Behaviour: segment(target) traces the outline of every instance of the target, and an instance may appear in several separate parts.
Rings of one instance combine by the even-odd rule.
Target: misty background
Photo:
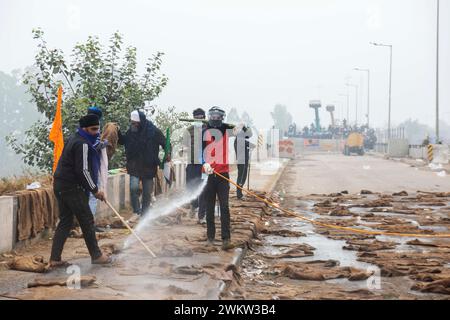
[[[382,128],[387,126],[389,70],[389,48],[372,46],[368,42],[379,42],[393,45],[392,101],[392,126],[404,125],[412,143],[420,143],[428,132],[433,137],[435,124],[436,42],[436,0],[308,0],[290,1],[238,0],[148,1],[2,0],[0,4],[0,116],[2,123],[0,147],[1,157],[1,175],[16,173],[21,167],[21,161],[5,145],[4,136],[12,130],[22,131],[39,117],[20,83],[20,74],[33,63],[37,48],[30,33],[33,28],[40,27],[45,33],[49,48],[61,48],[68,57],[77,42],[85,41],[89,35],[98,35],[104,44],[117,29],[125,37],[125,44],[137,47],[141,71],[145,66],[145,58],[155,51],[164,51],[162,70],[169,78],[168,85],[153,103],[162,108],[176,106],[177,110],[190,112],[197,107],[221,106],[228,111],[235,107],[240,115],[245,110],[258,128],[269,128],[274,123],[270,114],[276,104],[285,105],[299,128],[313,123],[313,110],[308,107],[309,100],[320,99],[323,105],[336,104],[336,117],[340,120],[346,113],[346,81],[359,85],[358,108],[359,124],[366,121],[367,82],[365,73],[352,70],[356,67],[371,69],[370,99],[371,109],[371,126]],[[440,0],[440,101],[441,137],[446,143],[450,140],[450,0]],[[350,87],[350,123],[355,121],[355,91]],[[331,121],[323,106],[320,118],[326,127]]]

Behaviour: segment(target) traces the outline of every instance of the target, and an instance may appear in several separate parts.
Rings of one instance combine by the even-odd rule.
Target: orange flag
[[[49,135],[49,140],[54,143],[54,152],[53,173],[55,172],[58,162],[63,150],[64,146],[63,134],[62,129],[62,117],[61,113],[62,97],[62,85],[58,89],[58,93],[56,111],[55,117]]]

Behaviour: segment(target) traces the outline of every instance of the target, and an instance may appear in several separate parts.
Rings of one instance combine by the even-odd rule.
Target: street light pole
[[[440,139],[439,124],[439,21],[440,16],[439,12],[440,2],[441,1],[437,0],[437,29],[436,36],[437,34],[436,45],[436,143],[439,143]]]
[[[392,82],[392,53],[393,47],[394,46],[385,44],[377,43],[371,43],[372,45],[377,46],[389,47],[390,51],[390,62],[389,81],[389,101],[388,120],[388,139],[390,139],[391,135],[391,102]]]
[[[355,126],[359,125],[358,124],[358,107],[359,91],[359,86],[357,85],[355,85],[356,92],[355,93]]]
[[[389,46],[390,50],[390,64],[389,83],[389,110],[388,125],[389,131],[388,136],[390,139],[391,135],[390,131],[391,129],[391,101],[392,83],[392,45]]]
[[[370,121],[370,69],[354,68],[354,70],[359,71],[367,72],[367,127],[369,127]]]

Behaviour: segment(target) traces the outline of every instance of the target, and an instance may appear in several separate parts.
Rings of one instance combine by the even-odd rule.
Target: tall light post
[[[389,47],[390,51],[390,62],[389,81],[389,100],[388,119],[388,139],[390,139],[391,135],[391,103],[392,75],[392,50],[393,46],[388,44],[375,43],[371,42],[372,45],[376,46]]]
[[[354,70],[363,72],[367,72],[367,127],[369,127],[370,121],[370,69],[356,68],[354,68]]]
[[[354,84],[351,84],[347,83],[346,86],[350,86],[355,88],[355,126],[357,126],[358,116],[358,85]]]
[[[439,126],[439,20],[440,16],[439,12],[440,2],[441,1],[437,0],[437,22],[436,43],[436,143],[439,143],[440,139]]]

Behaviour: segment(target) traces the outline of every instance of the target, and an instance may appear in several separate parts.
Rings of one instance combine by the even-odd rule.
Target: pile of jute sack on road
[[[346,241],[341,249],[355,252],[357,261],[378,267],[382,279],[408,277],[409,290],[442,295],[450,295],[450,238],[416,238],[407,234],[424,235],[436,235],[450,232],[450,193],[436,192],[418,192],[411,195],[404,191],[392,194],[384,194],[363,190],[358,194],[349,194],[345,191],[331,194],[316,194],[286,200],[281,206],[292,208],[292,212],[332,226],[348,227],[390,233],[401,233],[407,236],[399,237],[350,232],[319,225],[313,225],[314,232],[333,240]],[[260,236],[291,237],[289,241],[274,244],[260,237],[253,241],[253,248],[244,262],[242,274],[245,284],[242,288],[237,285],[228,297],[253,298],[284,298],[288,299],[343,298],[383,299],[391,294],[397,298],[414,299],[415,296],[394,288],[389,294],[368,290],[353,290],[328,281],[334,279],[346,279],[352,282],[356,282],[369,279],[375,272],[349,266],[341,266],[341,262],[334,260],[313,260],[317,249],[300,241],[310,234],[288,228],[295,215],[275,210],[274,217],[268,218]],[[302,284],[296,287],[286,279],[301,280]],[[267,253],[266,246],[272,247],[274,252]],[[326,282],[325,287],[317,284],[321,282]],[[285,225],[280,221],[287,219]]]

